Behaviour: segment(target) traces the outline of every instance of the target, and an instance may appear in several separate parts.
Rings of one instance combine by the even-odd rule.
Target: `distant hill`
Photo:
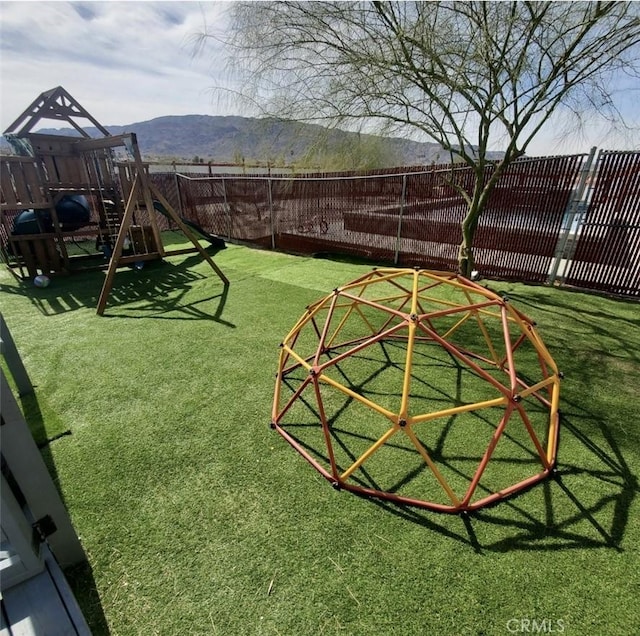
[[[337,169],[360,168],[377,168],[408,165],[424,165],[447,162],[447,154],[435,143],[423,143],[397,138],[366,135],[334,129],[330,130],[317,125],[286,122],[274,119],[262,119],[231,116],[186,115],[182,116],[165,116],[122,126],[106,126],[111,134],[136,133],[142,154],[147,159],[161,159],[166,158],[191,161],[197,156],[205,161],[234,163],[259,161],[280,164],[300,163],[319,164]],[[73,130],[48,128],[36,131],[47,134],[78,134]],[[97,129],[89,127],[85,130],[92,136],[100,136]]]

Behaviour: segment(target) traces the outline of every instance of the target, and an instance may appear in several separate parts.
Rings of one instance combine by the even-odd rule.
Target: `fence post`
[[[270,174],[270,168],[269,166],[268,188],[269,210],[270,221],[271,237],[271,248],[275,251],[275,230],[274,211],[273,207],[272,184],[272,180]]]
[[[548,280],[546,283],[553,286],[557,278],[561,262],[565,259],[565,263],[561,277],[563,283],[569,266],[569,258],[563,259],[574,222],[576,218],[579,203],[582,201],[586,187],[588,177],[591,172],[597,148],[592,147],[586,160],[581,170],[579,182],[574,195],[569,203],[567,219],[565,223],[566,227],[562,228]]]
[[[402,227],[402,223],[406,200],[406,191],[407,175],[403,173],[402,178],[402,188],[397,232],[395,253],[394,260],[394,264],[397,265],[399,260],[399,255],[401,236]]]
[[[32,393],[33,393],[33,386],[21,358],[7,325],[1,313],[0,314],[0,356],[4,357],[8,368],[16,384],[20,397]]]
[[[230,209],[227,198],[226,187],[226,181],[224,177],[221,177],[222,186],[223,194],[224,208],[227,219],[227,236],[228,240],[231,240],[231,214]]]
[[[184,216],[183,211],[182,204],[182,200],[179,182],[176,164],[174,160],[172,163],[174,171],[174,180],[176,189],[178,204],[178,211],[180,216]]]

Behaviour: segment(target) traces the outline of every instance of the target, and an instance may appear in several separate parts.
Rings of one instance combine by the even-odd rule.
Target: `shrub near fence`
[[[184,215],[214,233],[241,242],[299,253],[327,252],[354,255],[386,262],[455,271],[461,235],[460,225],[467,209],[464,200],[448,181],[453,179],[470,191],[473,185],[473,173],[466,167],[434,166],[428,169],[404,168],[372,173],[249,176],[164,173],[150,175],[170,200]],[[563,282],[563,275],[571,285],[638,297],[640,276],[635,266],[640,260],[640,212],[638,208],[640,153],[610,153],[602,153],[590,186],[583,188],[593,155],[578,155],[522,160],[512,165],[500,179],[479,222],[475,240],[476,267],[485,276],[528,282]],[[585,229],[569,221],[568,213],[580,202],[585,211]],[[624,264],[608,262],[623,248],[627,256],[616,256]],[[564,246],[575,251],[573,262],[560,247]],[[602,267],[593,267],[594,261],[605,261],[606,277]]]

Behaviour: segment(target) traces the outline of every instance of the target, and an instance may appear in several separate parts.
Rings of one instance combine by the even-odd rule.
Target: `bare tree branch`
[[[472,189],[451,181],[470,207],[461,229],[460,268],[467,273],[473,265],[472,236],[492,188],[506,168],[525,153],[529,144],[557,111],[568,113],[579,123],[593,117],[624,124],[611,83],[611,74],[625,72],[637,80],[640,67],[640,2],[547,2],[543,1],[471,2],[230,2],[231,27],[225,41],[232,53],[231,74],[242,82],[244,97],[261,107],[263,113],[291,119],[354,127],[378,125],[387,132],[409,129],[421,132],[471,168],[476,178]],[[504,157],[493,166],[487,152],[498,139],[505,142]],[[210,35],[205,30],[194,39],[200,49]]]

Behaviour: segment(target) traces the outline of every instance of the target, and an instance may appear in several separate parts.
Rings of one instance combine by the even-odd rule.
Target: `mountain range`
[[[184,115],[180,116],[165,116],[122,126],[105,126],[111,134],[136,133],[141,152],[146,160],[163,160],[210,161],[216,163],[269,162],[275,165],[304,163],[330,169],[382,168],[395,166],[422,165],[447,162],[448,156],[438,144],[418,142],[401,138],[361,134],[337,129],[328,129],[318,125],[269,119],[250,118],[235,116]],[[43,128],[35,132],[46,134],[78,134],[70,129]],[[101,136],[96,128],[86,127],[86,132],[93,137]]]

